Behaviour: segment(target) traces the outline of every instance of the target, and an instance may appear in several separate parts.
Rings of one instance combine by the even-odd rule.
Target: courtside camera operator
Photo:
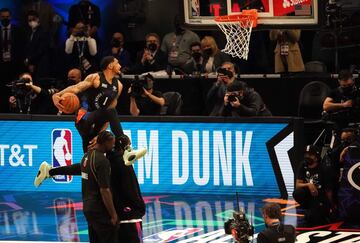
[[[241,211],[237,212],[233,212],[233,218],[230,219],[224,223],[224,229],[226,234],[231,234],[233,237],[235,243],[247,243],[249,242],[249,238],[253,236],[254,230],[253,226],[251,225],[246,217],[245,213]]]
[[[262,209],[262,213],[266,228],[258,234],[257,239],[257,243],[291,243],[295,242],[296,236],[295,228],[291,225],[286,225],[282,224],[280,220],[282,215],[281,214],[281,209],[279,205],[275,203],[266,203]]]
[[[218,76],[216,81],[212,86],[208,92],[206,98],[206,105],[210,116],[218,116],[219,112],[222,108],[223,104],[223,99],[226,91],[226,87],[230,84],[236,80],[236,75],[235,66],[233,63],[229,62],[224,62],[221,67],[217,69],[217,72]]]
[[[25,74],[20,75],[19,79],[12,82],[8,85],[12,89],[12,94],[9,98],[10,111],[15,113],[34,114],[56,114],[56,110],[51,101],[51,96],[58,91],[55,87],[50,87],[47,89],[33,84],[32,76],[28,73],[23,73]]]
[[[339,129],[347,127],[349,123],[356,122],[360,120],[360,114],[359,116],[360,108],[360,93],[358,88],[355,84],[352,73],[348,70],[341,70],[338,77],[339,85],[340,86],[333,90],[331,92],[325,100],[323,104],[323,108],[327,115],[328,115],[328,119],[334,121]]]
[[[130,96],[130,114],[134,116],[143,115],[160,115],[161,107],[165,105],[165,100],[161,92],[153,90],[154,79],[152,75],[149,74],[145,76],[144,80],[135,79],[135,80],[129,88],[128,93]]]
[[[234,117],[238,117],[261,116],[271,116],[271,112],[268,110],[261,97],[254,89],[247,86],[246,83],[236,80],[228,85],[225,94],[223,98],[223,106],[220,110],[218,116]]]

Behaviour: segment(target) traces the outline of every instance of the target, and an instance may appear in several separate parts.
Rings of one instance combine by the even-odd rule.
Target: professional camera
[[[135,80],[131,85],[131,91],[130,96],[135,97],[140,97],[144,92],[143,87],[144,89],[144,82],[146,81],[142,80]]]
[[[238,100],[240,100],[239,97],[233,94],[232,94],[228,96],[228,101],[231,102],[236,102],[238,98]]]
[[[77,37],[87,37],[88,35],[87,31],[87,27],[85,26],[81,28],[80,28],[78,32],[76,34]]]
[[[237,212],[233,212],[233,218],[232,218],[228,220],[224,223],[224,229],[226,234],[232,234],[232,230],[235,229],[237,233],[236,238],[238,243],[247,243],[249,242],[249,238],[254,235],[254,229],[252,225],[251,225],[246,217],[245,213],[241,211]]]
[[[12,81],[11,83],[6,86],[9,87],[10,87],[13,94],[18,97],[24,97],[29,91],[28,87],[25,85],[28,84],[32,81],[28,78],[20,78],[20,79]]]
[[[152,88],[153,88],[154,77],[150,74],[147,74],[144,78],[143,80],[140,80],[138,76],[135,76],[135,79],[131,85],[131,91],[130,96],[134,97],[138,97],[142,95],[144,92],[143,88],[144,88],[148,90]]]
[[[225,76],[226,76],[231,79],[233,77],[233,73],[230,71],[224,68],[218,68],[217,71],[217,73],[222,74]]]

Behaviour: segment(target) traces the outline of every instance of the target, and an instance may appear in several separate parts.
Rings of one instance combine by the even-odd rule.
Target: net
[[[248,56],[250,39],[252,28],[257,26],[257,22],[258,14],[256,9],[252,9],[250,10],[243,10],[242,14],[221,16],[215,18],[215,21],[224,34],[225,34],[227,43],[225,47],[222,51],[234,57],[238,57],[247,60]]]

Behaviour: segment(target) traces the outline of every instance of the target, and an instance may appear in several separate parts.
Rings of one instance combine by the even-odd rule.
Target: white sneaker
[[[140,149],[136,150],[129,146],[124,152],[123,158],[126,166],[130,166],[130,165],[134,164],[134,162],[142,157],[147,153],[147,149],[145,148]]]
[[[50,178],[49,171],[52,167],[45,161],[40,164],[38,173],[34,181],[34,185],[35,187],[39,187],[41,184],[46,178]]]

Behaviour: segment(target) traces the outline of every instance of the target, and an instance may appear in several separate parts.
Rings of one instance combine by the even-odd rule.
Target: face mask
[[[206,49],[203,51],[206,56],[211,56],[212,54],[212,49],[210,48],[208,49]]]
[[[175,30],[176,34],[182,34],[185,30],[184,29],[178,21],[176,24],[175,22]]]
[[[76,80],[72,79],[68,79],[67,81],[69,85],[70,83],[72,85],[76,83]]]
[[[4,19],[2,19],[1,22],[2,26],[7,27],[10,23],[10,19],[6,18]]]
[[[309,166],[314,165],[317,161],[309,157],[305,157],[304,159],[306,164]]]
[[[112,44],[111,42],[112,46],[113,47],[119,48],[121,45],[121,41],[118,39],[112,39]]]
[[[202,54],[201,56],[201,53],[197,52],[193,52],[195,53],[192,53],[192,58],[193,56],[194,60],[198,62],[201,58]]]
[[[345,87],[341,87],[342,91],[344,95],[351,95],[354,89],[354,85],[350,85],[352,86]]]
[[[154,43],[149,43],[151,44],[147,44],[149,45],[147,46],[150,51],[155,52],[153,51],[157,50],[157,45]]]
[[[29,21],[28,25],[29,23],[29,26],[33,29],[35,28],[40,24],[36,21]]]
[[[344,147],[350,146],[352,144],[353,140],[351,139],[344,139],[346,140],[342,140],[341,143],[343,146]]]

